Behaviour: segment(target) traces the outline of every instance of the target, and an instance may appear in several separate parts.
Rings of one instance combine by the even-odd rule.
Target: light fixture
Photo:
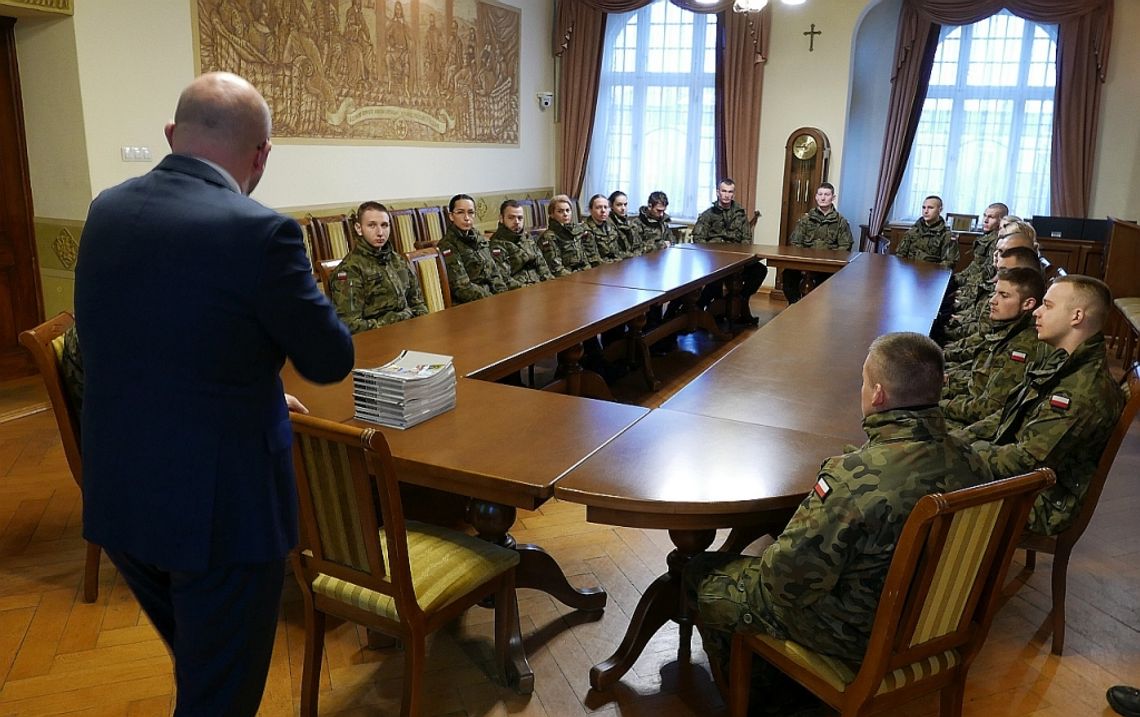
[[[769,0],[735,0],[733,4],[733,10],[738,13],[753,12],[758,12],[764,9],[768,4]],[[800,5],[807,0],[780,0],[784,5]]]

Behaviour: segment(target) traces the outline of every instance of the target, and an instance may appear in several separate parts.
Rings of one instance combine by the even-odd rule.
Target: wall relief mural
[[[193,0],[198,72],[225,70],[245,76],[259,89],[269,103],[274,119],[274,138],[369,140],[459,143],[518,144],[519,110],[520,10],[484,0]]]

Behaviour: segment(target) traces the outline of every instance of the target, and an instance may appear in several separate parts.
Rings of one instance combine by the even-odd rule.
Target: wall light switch
[[[125,162],[147,162],[151,161],[151,152],[149,147],[141,146],[121,146],[121,159]]]

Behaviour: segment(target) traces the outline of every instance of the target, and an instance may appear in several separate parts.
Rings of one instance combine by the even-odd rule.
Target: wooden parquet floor
[[[79,494],[68,471],[50,410],[0,422],[0,717],[59,715],[157,717],[171,714],[173,683],[169,656],[114,569],[104,560],[98,602],[87,606],[78,599],[85,546],[81,538]],[[491,612],[477,608],[431,640],[428,665],[429,714],[452,716],[528,715],[558,717],[578,715],[623,716],[725,715],[724,705],[712,684],[698,636],[694,635],[691,656],[678,658],[677,626],[663,628],[619,686],[604,694],[588,690],[588,668],[609,655],[618,643],[642,590],[662,571],[670,543],[662,531],[635,530],[588,524],[582,507],[553,500],[534,513],[521,513],[514,534],[519,541],[539,543],[552,552],[576,585],[600,585],[610,594],[607,608],[599,618],[580,615],[536,591],[520,590],[521,617],[527,651],[536,675],[534,695],[522,698],[490,678]],[[1012,596],[998,616],[985,647],[970,673],[965,715],[1109,716],[1103,690],[1116,683],[1140,684],[1140,474],[1140,427],[1137,423],[1124,443],[1094,521],[1076,551],[1070,566],[1067,653],[1062,659],[1050,655],[1047,623],[1050,558],[1042,555],[1035,573],[1016,575]],[[320,700],[320,714],[344,717],[398,714],[403,662],[398,648],[369,650],[362,630],[339,623],[329,629]],[[297,714],[303,638],[300,595],[290,576],[286,585],[272,665],[260,714],[271,717]],[[666,394],[680,386],[728,347],[681,343],[687,353],[667,375]],[[938,714],[935,700],[918,700],[891,715]],[[651,405],[663,399],[643,397]]]

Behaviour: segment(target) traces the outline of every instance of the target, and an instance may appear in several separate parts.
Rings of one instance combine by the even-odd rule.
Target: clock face
[[[818,149],[817,143],[814,137],[806,133],[795,138],[793,142],[792,149],[794,156],[799,159],[804,160],[814,157]]]

